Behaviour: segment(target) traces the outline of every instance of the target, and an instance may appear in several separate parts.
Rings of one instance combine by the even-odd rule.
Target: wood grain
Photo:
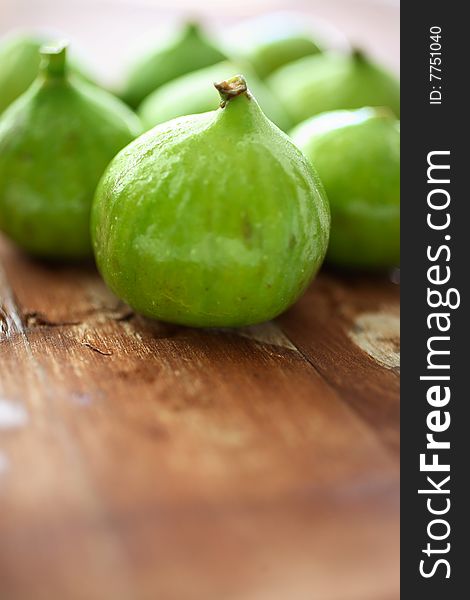
[[[60,266],[32,261],[2,241],[0,285],[0,596],[1,600],[213,600],[390,600],[398,598],[398,373],[376,357],[392,357],[399,339],[390,333],[390,316],[398,313],[398,287],[385,279],[322,274],[298,304],[275,322],[235,331],[212,330],[200,331],[151,322],[136,315],[107,291],[92,265]],[[382,339],[380,331],[364,332],[364,314],[377,316],[371,323],[388,323]],[[365,336],[364,350],[357,345],[358,333]]]

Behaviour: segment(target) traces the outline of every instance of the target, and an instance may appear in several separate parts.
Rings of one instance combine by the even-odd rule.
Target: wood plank
[[[346,330],[360,312],[380,310],[382,299],[396,306],[396,290],[383,289],[378,297],[375,284],[349,282],[331,275],[322,276],[299,304],[277,322],[238,331],[200,331],[151,322],[137,316],[108,292],[91,265],[60,266],[34,262],[3,242],[0,251],[5,275],[0,283],[4,328],[0,351],[0,403],[24,416],[0,430],[0,598],[29,599],[189,599],[233,598],[254,599],[390,600],[398,597],[398,546],[397,375],[361,351]],[[342,377],[353,378],[350,391]],[[345,312],[335,317],[339,305]]]
[[[282,329],[310,363],[319,371],[324,378],[356,412],[372,426],[382,441],[395,453],[399,451],[399,287],[391,280],[378,275],[358,277],[343,273],[340,278],[327,271],[308,291],[295,307],[280,318]]]

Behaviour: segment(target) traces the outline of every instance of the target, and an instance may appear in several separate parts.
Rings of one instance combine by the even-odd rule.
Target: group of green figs
[[[253,324],[273,318],[294,303],[315,276],[324,259],[339,267],[377,270],[397,266],[399,258],[399,86],[396,79],[358,50],[334,52],[317,41],[309,30],[284,22],[271,29],[268,20],[224,44],[194,23],[187,24],[135,62],[121,88],[112,93],[95,83],[63,43],[52,43],[29,34],[10,36],[0,44],[0,229],[28,253],[45,259],[74,260],[94,255],[100,273],[115,294],[144,316],[190,326],[228,327]]]

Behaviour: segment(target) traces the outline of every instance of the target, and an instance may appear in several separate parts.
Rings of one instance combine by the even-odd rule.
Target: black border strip
[[[467,42],[470,36],[463,3],[429,0],[424,3],[403,2],[401,9],[402,162],[401,227],[402,244],[401,293],[402,362],[401,375],[401,401],[402,409],[401,432],[401,599],[406,600],[460,600],[468,595],[465,579],[470,569],[465,563],[469,552],[466,546],[470,507],[469,495],[470,422],[469,411],[470,399],[465,375],[470,372],[470,330],[465,302],[469,296],[470,262],[470,238],[469,195],[464,182],[470,171],[470,152],[465,146],[470,134],[467,88],[469,48]],[[444,421],[446,410],[451,420],[448,430],[435,434],[435,438],[450,442],[450,449],[438,450],[439,462],[450,464],[450,472],[420,472],[420,454],[427,452],[427,462],[431,461],[434,450],[426,450],[427,416],[432,410],[440,410],[440,422]],[[446,335],[451,339],[430,342],[451,354],[432,357],[442,365],[449,364],[451,369],[428,369],[428,340],[438,334],[435,318],[428,328],[427,317],[434,312],[449,312],[451,325]],[[430,81],[430,28],[438,26],[442,31],[442,82]],[[449,155],[436,155],[435,161],[450,164],[450,184],[427,183],[427,157],[431,151],[448,151]],[[450,288],[458,289],[461,302],[459,308],[430,308],[427,299],[427,287],[441,290],[443,294]],[[428,207],[428,194],[432,188],[444,188],[450,194],[450,204],[447,210],[433,211]],[[431,406],[427,400],[428,387],[440,384],[449,386],[451,395],[448,405]],[[430,539],[427,531],[430,521],[440,518],[447,520],[450,526],[449,536],[440,541]],[[440,487],[450,489],[450,494],[418,494],[418,489],[432,489],[428,475],[438,484],[450,474],[449,481]],[[446,230],[434,230],[426,224],[428,212],[435,212],[432,218],[444,220],[447,211],[452,220]],[[445,284],[431,285],[428,279],[428,267],[438,264],[440,269],[431,272],[431,277],[448,273],[446,267],[450,267],[450,281]],[[441,85],[442,103],[431,105],[428,96],[433,86]],[[420,575],[420,561],[424,560],[423,571],[430,573],[440,558],[449,561],[450,575],[445,563],[439,563],[432,578]],[[450,381],[419,380],[421,375],[450,375]],[[444,523],[431,525],[433,535],[442,536],[448,530]],[[428,497],[432,509],[443,510],[451,500],[449,511],[441,516],[429,514]],[[449,246],[450,257],[445,249],[433,261],[427,257],[427,247],[435,257],[439,246]],[[449,542],[449,552],[424,554],[429,542],[432,549],[446,549]],[[433,198],[444,200],[445,194],[437,193]],[[433,171],[445,180],[444,171]]]

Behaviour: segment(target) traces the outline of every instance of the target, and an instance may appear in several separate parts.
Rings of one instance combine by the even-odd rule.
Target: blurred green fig
[[[52,258],[80,258],[91,254],[89,227],[89,214],[96,185],[107,165],[116,153],[141,132],[141,126],[136,116],[121,101],[104,91],[67,74],[65,45],[43,48],[40,74],[31,87],[6,110],[0,119],[0,229],[27,251],[35,255]]]
[[[235,25],[231,30],[224,35],[225,46],[228,50],[229,55],[249,62],[260,78],[265,78],[273,72],[286,64],[307,56],[319,53],[323,43],[315,38],[315,30],[311,32],[311,26],[307,25],[304,18],[287,11],[282,11],[261,15]]]
[[[226,61],[194,72],[183,76],[162,86],[146,98],[139,108],[139,114],[145,127],[150,128],[160,123],[182,116],[210,111],[215,109],[220,102],[220,96],[213,85],[213,81],[221,81],[240,69],[232,63]],[[266,116],[282,129],[287,130],[292,125],[284,108],[273,94],[270,89],[244,66],[243,70],[250,82],[250,89],[255,96]]]
[[[40,60],[39,49],[45,43],[45,39],[36,35],[19,34],[17,35],[9,36],[0,42],[0,114],[17,98],[26,91],[38,75]],[[89,76],[83,73],[82,69],[75,64],[71,67],[74,72],[85,79],[89,79]]]
[[[330,220],[328,203],[321,184],[309,162],[288,137],[267,119],[249,91],[241,75],[216,85],[223,100],[218,110],[184,117],[161,124],[140,137],[118,154],[106,171],[98,187],[92,210],[92,237],[97,265],[106,282],[115,293],[143,315],[175,323],[194,326],[242,326],[271,319],[289,307],[305,289],[322,262],[328,242]]]
[[[398,117],[400,108],[400,91],[397,79],[380,67],[374,64],[360,51],[356,51],[351,55],[345,55],[330,53],[304,58],[280,69],[269,78],[268,83],[277,94],[294,122],[298,123],[310,117],[323,112],[342,109],[353,109],[365,106],[388,106]]]
[[[330,202],[332,221],[332,228],[327,258],[332,263],[343,266],[365,268],[380,268],[398,265],[400,256],[400,138],[399,123],[390,111],[378,108],[364,108],[353,111],[336,111],[316,116],[299,125],[291,134],[293,140],[313,163],[324,185]]]
[[[189,23],[169,40],[163,42],[138,60],[130,71],[120,96],[131,106],[135,108],[152,92],[164,84],[187,73],[206,67],[225,60],[226,56],[215,45],[196,23]]]

